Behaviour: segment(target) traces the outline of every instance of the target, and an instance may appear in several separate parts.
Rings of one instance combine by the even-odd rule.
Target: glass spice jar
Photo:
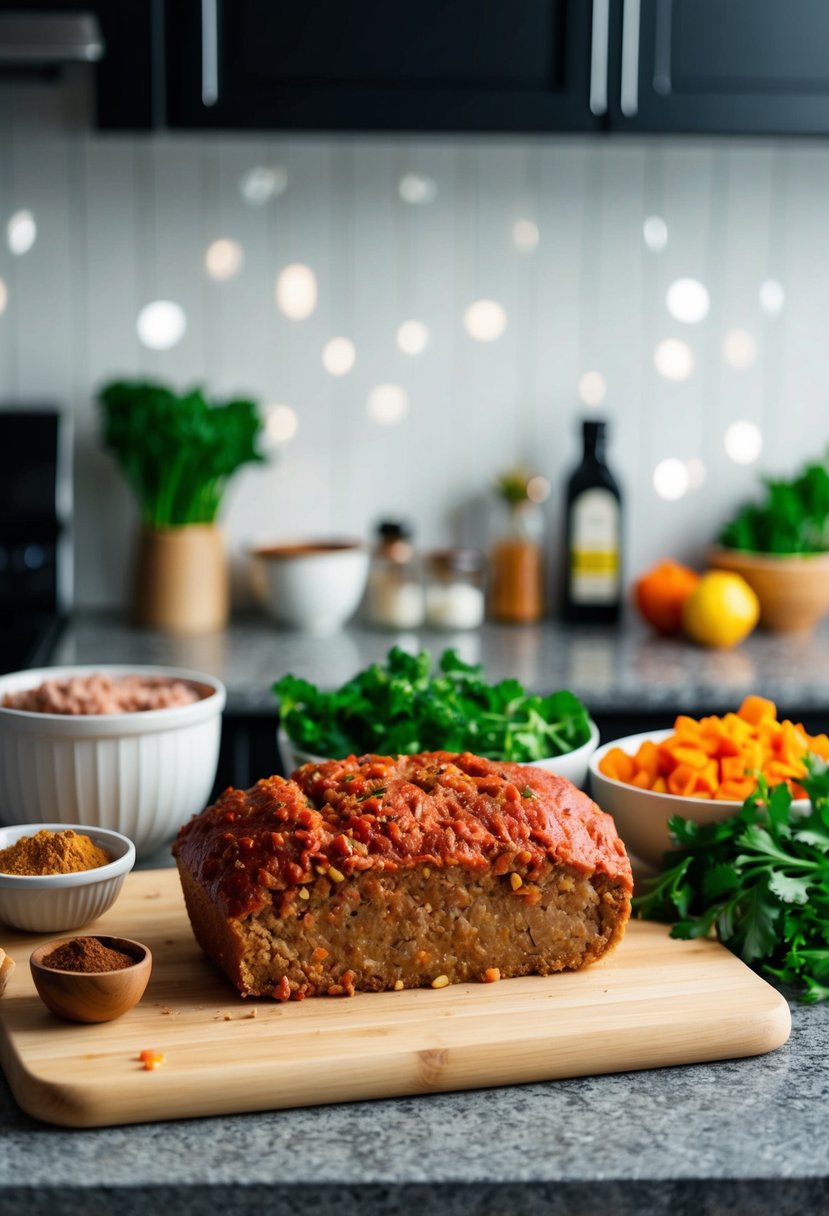
[[[544,614],[544,580],[543,561],[545,522],[542,509],[538,503],[525,499],[512,502],[501,500],[495,503],[490,525],[488,607],[490,616],[496,621],[522,623],[539,621]]]
[[[378,525],[376,546],[372,554],[366,589],[365,616],[369,623],[380,628],[395,629],[412,629],[422,625],[424,614],[424,598],[419,561],[413,545],[411,528],[401,521],[383,521]]]
[[[478,550],[467,548],[454,548],[431,551],[425,558],[425,616],[427,625],[443,629],[473,629],[482,625],[485,608],[484,583],[484,557]]]

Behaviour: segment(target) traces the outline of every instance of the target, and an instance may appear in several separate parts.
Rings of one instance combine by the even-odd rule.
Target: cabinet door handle
[[[205,107],[213,107],[219,101],[218,36],[218,0],[201,0],[202,42],[202,87],[201,91],[202,103]]]
[[[603,116],[608,110],[608,49],[609,27],[609,0],[593,0],[592,17],[591,60],[589,106],[594,116]]]
[[[622,113],[625,117],[634,117],[638,112],[638,85],[640,30],[640,0],[624,0],[623,19],[620,106]]]

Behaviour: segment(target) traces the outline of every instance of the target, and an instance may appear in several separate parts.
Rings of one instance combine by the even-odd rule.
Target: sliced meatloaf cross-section
[[[279,999],[427,986],[575,969],[598,960],[618,943],[630,915],[631,867],[611,818],[566,780],[541,769],[491,761],[471,755],[437,752],[398,757],[365,756],[302,766],[289,780],[271,776],[246,791],[231,789],[182,828],[174,849],[189,915],[198,942],[244,995],[269,995]]]

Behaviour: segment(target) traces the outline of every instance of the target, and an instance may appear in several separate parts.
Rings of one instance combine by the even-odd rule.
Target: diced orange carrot
[[[809,750],[823,759],[829,759],[829,737],[825,733],[820,735],[811,737],[809,744]]]
[[[674,749],[673,753],[674,757],[680,765],[686,765],[696,770],[702,771],[708,763],[709,759],[705,753],[698,748],[689,746],[682,746]]]
[[[629,783],[635,772],[634,759],[620,748],[616,747],[610,750],[606,755],[604,759],[615,771],[615,779]]]
[[[603,756],[598,763],[598,769],[603,775],[613,780],[620,780],[615,765],[609,760],[607,756]]]
[[[763,720],[756,729],[756,733],[757,739],[761,742],[764,747],[771,749],[779,746],[782,736],[782,724],[776,721],[767,720]]]
[[[811,751],[829,761],[829,732],[811,737],[801,723],[777,720],[775,703],[758,696],[747,696],[738,712],[707,716],[696,720],[686,715],[677,715],[673,734],[658,744],[646,739],[632,756],[617,747],[611,748],[599,765],[600,772],[641,789],[687,797],[742,801],[755,790],[760,774],[771,787],[784,782],[796,797],[806,797],[800,781],[806,772],[805,755]]]
[[[777,708],[774,702],[757,695],[748,695],[743,701],[738,711],[738,716],[752,726],[756,726],[765,719],[774,721],[777,717]]]
[[[672,747],[667,746],[670,740],[665,743],[658,745],[659,757],[659,770],[662,775],[666,777],[677,767],[678,761],[674,756]]]
[[[778,742],[777,749],[781,760],[788,764],[795,764],[808,748],[808,738],[804,733],[798,730],[791,721],[785,720],[782,724],[781,736]]]
[[[764,765],[763,772],[770,784],[776,784],[790,778],[798,779],[805,774],[805,764],[790,764],[781,760],[770,760]]]
[[[719,799],[733,800],[741,802],[753,792],[756,787],[756,783],[753,779],[747,778],[742,781],[729,781],[721,783],[715,797]]]
[[[745,768],[747,773],[752,773],[761,769],[765,759],[769,754],[762,746],[762,744],[755,740],[749,740],[744,745],[741,752]]]
[[[749,738],[752,733],[752,725],[736,714],[732,713],[727,713],[722,720],[722,724],[724,732],[727,736],[739,745]]]
[[[696,771],[687,765],[679,764],[670,775],[667,780],[668,791],[674,795],[687,796],[693,792],[696,784]]]
[[[651,740],[646,740],[640,746],[634,758],[637,771],[645,771],[649,776],[652,783],[659,771],[659,752],[657,746]]]
[[[716,760],[711,760],[702,771],[697,773],[696,790],[697,794],[704,793],[708,796],[715,794],[720,783],[719,772],[719,766]]]
[[[746,778],[746,772],[745,761],[738,756],[723,757],[720,761],[720,767],[721,779],[724,781],[740,781]]]
[[[700,725],[696,720],[684,715],[679,715],[675,720],[674,727],[674,731],[677,736],[696,742],[700,734]]]

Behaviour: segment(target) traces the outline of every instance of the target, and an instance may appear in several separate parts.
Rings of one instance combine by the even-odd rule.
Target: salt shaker
[[[426,623],[437,628],[450,629],[474,629],[482,624],[485,608],[484,585],[484,558],[478,550],[467,548],[453,548],[433,551],[427,555],[425,562],[425,607]]]
[[[377,526],[378,540],[372,555],[367,584],[365,604],[365,615],[368,622],[378,627],[392,629],[410,629],[419,627],[423,622],[424,600],[419,561],[412,542],[412,532],[408,525],[400,521],[383,521]]]

